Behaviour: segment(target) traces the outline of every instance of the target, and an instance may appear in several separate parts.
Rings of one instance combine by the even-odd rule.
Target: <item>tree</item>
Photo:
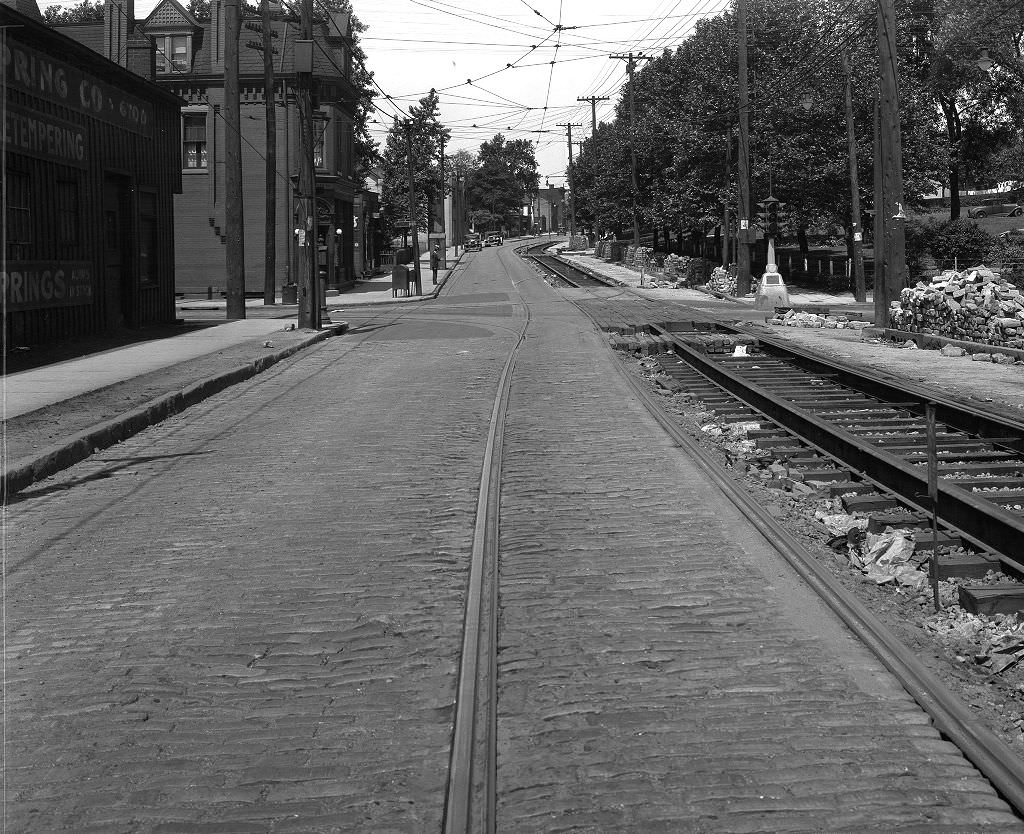
[[[490,228],[497,225],[510,228],[519,224],[522,216],[522,207],[528,203],[538,191],[539,179],[533,142],[522,139],[507,141],[501,133],[482,143],[477,158],[478,165],[469,175],[467,191],[467,202],[470,213],[485,211],[491,218],[485,223]]]
[[[93,2],[89,0],[82,0],[78,4],[68,8],[58,5],[51,5],[46,8],[43,15],[44,22],[50,25],[73,23],[102,22],[104,18],[104,3],[100,0]]]
[[[1020,58],[1024,17],[1019,7],[998,7],[991,3],[960,0],[932,0],[924,4],[919,14],[924,34],[919,39],[920,67],[925,84],[941,113],[946,135],[948,164],[947,182],[950,190],[950,220],[958,219],[961,211],[959,195],[963,178],[975,185],[991,185],[996,177],[995,165],[1000,153],[1015,144],[1018,134],[1015,123],[1023,109],[1020,89],[1024,74]],[[982,70],[976,62],[983,49],[990,49],[999,59],[990,70]]]
[[[198,22],[209,22],[211,19],[211,0],[190,0],[186,8]]]
[[[791,230],[816,225],[848,224],[849,201],[841,49],[850,52],[854,75],[854,108],[862,198],[871,205],[873,113],[878,74],[872,4],[854,7],[831,0],[751,0],[749,58],[751,69],[751,125],[752,193],[756,202],[770,193],[790,206]],[[722,221],[723,202],[736,203],[737,36],[735,16],[730,12],[698,22],[689,38],[644,64],[634,75],[636,124],[630,132],[628,89],[624,84],[612,123],[587,140],[573,167],[578,217],[593,213],[595,226],[620,230],[628,226],[632,193],[629,165],[630,145],[635,146],[638,169],[639,205],[643,226],[700,234]],[[908,203],[931,189],[931,182],[945,166],[939,114],[920,77],[911,28],[901,25],[900,60],[904,177]],[[804,90],[814,92],[815,106],[808,114],[797,101]],[[732,168],[725,174],[726,149],[731,145]]]
[[[440,146],[450,138],[450,131],[438,121],[439,102],[436,93],[432,92],[409,109],[410,119],[406,122],[395,119],[386,139],[381,157],[382,181],[382,208],[385,221],[394,231],[394,221],[409,219],[413,214],[420,229],[427,228],[429,220],[429,207],[446,193],[439,160]],[[408,187],[408,148],[407,129],[411,131],[414,187],[416,194],[416,204],[410,213]]]

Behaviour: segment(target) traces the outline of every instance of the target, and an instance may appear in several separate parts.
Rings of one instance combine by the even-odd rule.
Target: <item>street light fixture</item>
[[[993,60],[989,55],[988,49],[981,49],[981,54],[976,61],[977,64],[982,71],[987,72],[993,67],[995,62]]]
[[[813,93],[809,91],[805,91],[801,96],[799,101],[804,110],[808,112],[812,109],[814,102],[814,97]]]

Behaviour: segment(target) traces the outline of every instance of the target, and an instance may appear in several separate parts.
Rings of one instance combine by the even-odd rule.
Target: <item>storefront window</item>
[[[203,113],[186,113],[182,115],[183,159],[183,168],[188,169],[207,169],[206,113]]]

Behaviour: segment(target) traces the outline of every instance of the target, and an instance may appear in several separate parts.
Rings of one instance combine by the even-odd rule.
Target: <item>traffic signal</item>
[[[779,202],[776,200],[769,200],[766,209],[767,217],[766,234],[774,237],[778,235],[779,229]]]
[[[759,209],[758,215],[761,226],[767,236],[777,236],[780,232],[781,225],[783,218],[783,208],[786,205],[770,195],[765,200],[758,203]]]

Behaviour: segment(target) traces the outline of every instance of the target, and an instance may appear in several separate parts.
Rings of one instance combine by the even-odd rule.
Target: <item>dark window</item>
[[[183,117],[183,167],[187,169],[207,169],[206,113],[185,113]]]
[[[158,49],[158,71],[162,73],[179,72],[188,72],[190,68],[189,39],[188,35],[162,35],[155,38]]]
[[[316,141],[313,154],[313,164],[316,169],[322,169],[326,168],[325,152],[325,140],[328,124],[328,120],[318,113],[314,115],[314,119],[313,128]]]
[[[29,256],[28,248],[32,242],[31,207],[31,193],[29,176],[21,172],[7,171],[7,182],[6,234],[8,251],[6,256],[11,259],[22,259]]]
[[[76,180],[57,180],[57,227],[59,244],[75,246],[80,242],[80,216],[79,185]]]

